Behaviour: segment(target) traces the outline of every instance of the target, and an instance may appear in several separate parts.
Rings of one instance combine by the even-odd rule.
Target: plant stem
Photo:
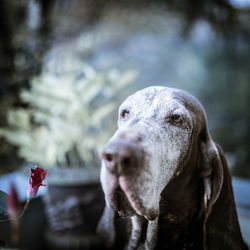
[[[20,218],[22,217],[24,213],[27,209],[32,198],[28,198],[30,199],[27,199],[23,210],[19,216],[17,217]]]

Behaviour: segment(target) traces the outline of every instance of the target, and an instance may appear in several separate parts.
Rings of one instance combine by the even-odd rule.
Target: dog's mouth
[[[119,185],[113,190],[111,197],[111,201],[110,199],[111,204],[110,204],[112,208],[116,210],[121,217],[129,217],[135,214],[137,214],[136,213],[130,204],[126,196],[126,195]]]

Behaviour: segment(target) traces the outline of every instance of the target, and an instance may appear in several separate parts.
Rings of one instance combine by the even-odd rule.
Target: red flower
[[[10,191],[8,196],[7,197],[7,202],[6,200],[7,206],[7,210],[9,214],[10,217],[13,218],[17,217],[20,209],[21,204],[20,203],[16,189],[14,184],[11,181],[10,186]]]
[[[40,186],[47,186],[41,182],[44,180],[45,180],[47,172],[48,171],[41,168],[37,167],[34,169],[30,169],[31,172],[30,176],[29,185],[27,193],[27,197],[28,199],[33,198],[35,197],[37,193]]]

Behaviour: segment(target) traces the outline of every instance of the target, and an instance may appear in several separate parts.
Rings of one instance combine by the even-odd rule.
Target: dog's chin
[[[126,178],[122,177],[119,178],[119,183],[122,191],[126,198],[127,204],[129,204],[130,208],[132,208],[133,213],[134,211],[133,215],[137,215],[145,217],[148,220],[154,220],[158,215],[159,217],[159,210],[157,205],[154,207],[148,207],[143,201],[140,194],[137,189],[133,188],[133,184]]]
[[[103,179],[103,184],[105,192],[105,198],[108,206],[117,211],[121,217],[131,217],[135,215],[144,217],[148,220],[154,220],[159,214],[159,209],[156,208],[159,206],[148,206],[148,204],[144,204],[142,197],[141,199],[142,194],[138,190],[138,189],[134,187],[133,183],[130,178],[123,176],[117,177],[109,173],[106,175],[106,179]]]
[[[155,211],[146,209],[136,198],[132,200],[128,190],[123,191],[121,187],[119,186],[118,186],[110,193],[108,202],[110,207],[118,212],[119,216],[124,217],[131,217],[135,215],[142,216],[146,218],[148,220],[153,220],[159,215]]]

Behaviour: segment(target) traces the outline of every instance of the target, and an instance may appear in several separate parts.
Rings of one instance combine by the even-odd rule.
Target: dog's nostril
[[[131,162],[131,158],[129,157],[125,157],[122,161],[122,166],[130,166]]]
[[[106,153],[107,154],[103,154],[103,157],[105,160],[110,162],[113,161],[113,157],[114,158],[112,154]]]
[[[106,167],[109,171],[113,173],[114,171],[115,173],[116,165],[117,162],[116,161],[115,155],[110,153],[103,153],[102,157],[104,161],[104,163]]]

